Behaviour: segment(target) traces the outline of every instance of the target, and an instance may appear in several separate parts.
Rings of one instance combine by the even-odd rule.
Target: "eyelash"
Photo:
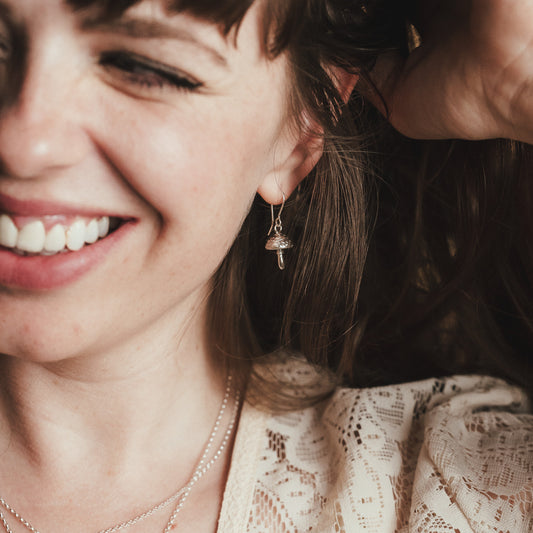
[[[203,86],[203,84],[184,75],[174,71],[164,65],[128,52],[118,51],[111,51],[102,53],[98,63],[104,68],[120,71],[127,82],[142,88],[151,89],[160,89],[169,88],[178,90],[193,91]]]

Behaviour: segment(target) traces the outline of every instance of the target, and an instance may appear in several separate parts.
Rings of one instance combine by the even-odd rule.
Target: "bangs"
[[[221,26],[226,35],[233,28],[238,26],[255,0],[161,0],[164,4],[165,9],[174,13],[186,13]],[[144,0],[66,0],[67,5],[76,10],[92,8],[97,10],[98,16],[104,19],[109,19],[120,17],[125,11]]]

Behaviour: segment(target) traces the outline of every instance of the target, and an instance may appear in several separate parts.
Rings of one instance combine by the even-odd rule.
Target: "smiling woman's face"
[[[12,20],[4,20],[4,58],[9,62],[9,25],[16,25],[26,41],[24,80],[0,120],[0,211],[10,216],[3,217],[0,230],[5,248],[0,249],[0,352],[48,361],[109,349],[142,332],[182,320],[204,299],[211,277],[233,241],[258,188],[268,200],[276,200],[275,181],[284,180],[282,166],[293,157],[290,142],[277,142],[284,128],[287,76],[285,59],[268,60],[262,53],[260,6],[253,6],[244,19],[235,42],[225,38],[215,26],[183,14],[165,14],[160,2],[144,1],[125,12],[119,20],[103,23],[82,12],[73,12],[63,0],[3,0]],[[120,225],[117,230],[78,251],[80,221],[87,226],[94,219],[105,227],[106,216]],[[67,240],[66,251],[47,256],[38,249],[61,247],[63,229]],[[33,252],[22,256],[19,249]]]

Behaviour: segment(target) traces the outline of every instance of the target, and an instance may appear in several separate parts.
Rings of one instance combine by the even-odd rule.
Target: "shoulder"
[[[521,390],[502,381],[489,378],[480,378],[428,411],[425,417],[423,446],[418,458],[411,503],[410,525],[422,531],[428,523],[434,527],[442,518],[454,525],[460,525],[459,531],[490,531],[529,532],[533,530],[533,418],[526,395]]]
[[[528,531],[528,520],[532,520],[533,462],[533,418],[527,414],[529,408],[526,396],[521,390],[497,379],[475,376],[460,376],[391,386],[363,389],[338,389],[331,398],[313,407],[287,413],[267,413],[246,406],[237,439],[235,455],[246,449],[246,466],[241,465],[240,480],[249,478],[248,509],[248,531],[278,531],[271,525],[281,524],[279,531],[372,531],[383,533],[397,531]],[[227,489],[231,494],[231,474]]]
[[[344,507],[361,510],[369,489],[375,492],[367,512],[357,519],[361,526],[372,528],[371,522],[389,522],[391,531],[446,531],[475,532],[498,531],[528,532],[533,525],[533,418],[529,413],[529,402],[523,391],[500,380],[478,376],[459,376],[380,388],[359,390],[340,390],[334,395],[325,412],[327,422],[334,427],[343,442],[345,470],[349,479],[344,488],[354,482],[354,495]],[[339,493],[339,500],[347,500]]]

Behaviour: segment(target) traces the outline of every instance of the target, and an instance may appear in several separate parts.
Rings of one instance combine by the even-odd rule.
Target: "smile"
[[[0,245],[19,255],[54,255],[58,253],[75,252],[106,237],[110,231],[119,226],[119,220],[105,216],[91,218],[67,216],[17,217],[6,214],[0,214]]]

